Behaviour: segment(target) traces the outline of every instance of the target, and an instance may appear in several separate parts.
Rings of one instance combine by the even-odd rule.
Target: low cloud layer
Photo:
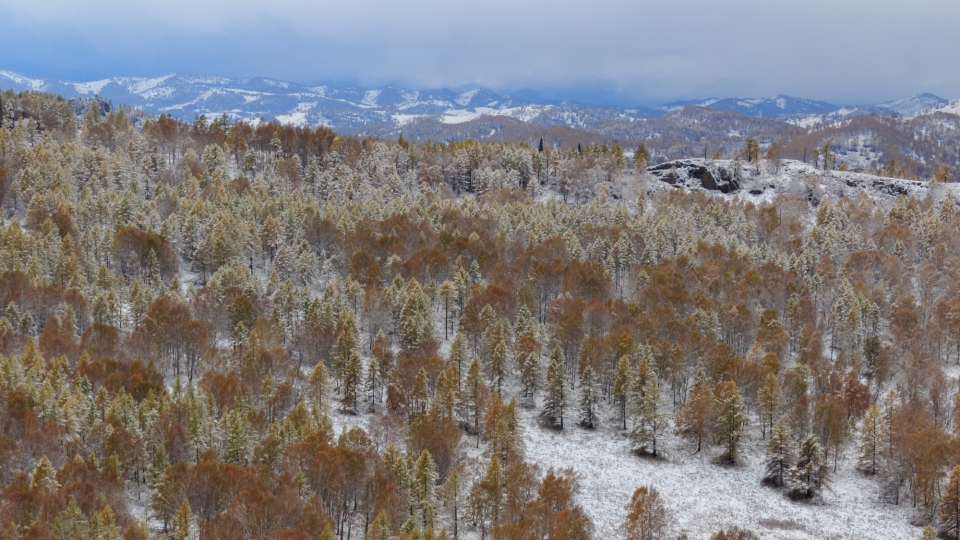
[[[364,85],[398,84],[418,88],[478,84],[502,91],[533,87],[547,96],[624,103],[651,104],[682,98],[772,95],[782,93],[846,104],[876,102],[929,91],[947,98],[960,98],[960,31],[960,4],[954,0],[870,0],[789,2],[677,0],[670,2],[603,0],[596,2],[490,0],[479,4],[432,0],[405,2],[362,0],[347,2],[286,1],[282,5],[248,0],[172,0],[161,2],[40,0],[32,2],[4,2],[0,28],[0,67],[39,76],[78,80],[120,75],[158,75],[171,72],[269,77],[311,84],[331,82]]]

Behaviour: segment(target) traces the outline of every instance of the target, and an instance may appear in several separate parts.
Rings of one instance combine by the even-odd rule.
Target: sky
[[[783,94],[827,101],[840,105],[875,103],[927,91],[949,99],[960,98],[960,5],[956,0],[658,0],[493,0],[467,2],[452,0],[342,0],[338,1],[188,0],[0,0],[0,68],[32,76],[84,81],[115,76],[156,76],[169,73],[246,77],[261,76],[307,84],[348,84],[372,87],[391,83],[417,89],[479,85],[504,93],[529,87],[546,97],[621,104],[654,105],[680,99],[769,96]]]

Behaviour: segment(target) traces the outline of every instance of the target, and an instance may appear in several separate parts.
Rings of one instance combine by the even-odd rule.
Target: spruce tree
[[[358,352],[354,350],[350,355],[348,360],[343,370],[342,383],[341,410],[348,413],[354,413],[358,412],[358,407],[359,395],[363,378],[363,370],[362,361]]]
[[[546,379],[546,391],[544,403],[540,416],[545,425],[563,429],[563,416],[566,405],[566,366],[560,346],[556,345],[550,355]]]
[[[829,480],[829,465],[822,447],[816,435],[811,435],[804,440],[797,458],[797,462],[787,475],[787,485],[790,486],[792,495],[797,498],[807,499],[815,497]]]
[[[723,447],[724,451],[720,458],[722,462],[735,463],[738,457],[739,446],[744,433],[745,428],[749,421],[744,401],[734,381],[726,381],[717,385],[716,394],[718,413],[716,428],[718,443]]]
[[[235,408],[230,413],[227,419],[227,428],[223,460],[232,464],[245,466],[248,460],[249,452],[248,427],[243,414]]]
[[[646,356],[641,361],[637,367],[637,371],[633,379],[631,394],[633,426],[631,436],[634,448],[642,453],[657,456],[663,451],[658,446],[659,439],[667,424],[666,417],[659,409],[659,401],[661,393],[658,379]]]
[[[771,437],[767,444],[766,467],[763,483],[777,487],[784,486],[786,476],[793,464],[792,445],[790,429],[782,418],[771,428]]]
[[[596,414],[597,403],[599,400],[594,372],[591,366],[586,366],[581,375],[579,403],[579,424],[585,428],[592,429],[598,426],[598,418]]]
[[[435,463],[430,453],[425,449],[417,460],[414,476],[414,494],[420,513],[420,522],[424,528],[433,527],[435,523],[436,509],[436,493],[435,489],[438,476]]]

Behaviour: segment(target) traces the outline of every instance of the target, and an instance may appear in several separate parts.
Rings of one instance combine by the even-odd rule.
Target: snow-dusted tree
[[[548,426],[563,429],[563,415],[567,404],[566,387],[566,365],[560,345],[556,345],[550,356],[547,370],[544,403],[540,415],[542,422]]]
[[[790,488],[792,495],[797,498],[808,499],[816,496],[829,480],[829,465],[822,447],[816,435],[810,435],[802,444],[797,458],[797,462],[787,475],[787,484]]]
[[[375,356],[371,356],[365,379],[365,400],[368,412],[376,413],[380,403],[382,394],[383,382],[381,378],[382,371]]]
[[[783,399],[779,381],[775,373],[770,370],[767,374],[759,393],[757,407],[760,418],[761,436],[765,439],[767,430],[772,430],[774,421],[782,404]]]
[[[363,379],[363,367],[361,358],[358,352],[354,349],[351,353],[342,371],[342,392],[340,402],[342,411],[350,413],[356,413],[358,409],[359,396]]]
[[[469,503],[473,516],[474,522],[478,524],[481,530],[481,538],[485,537],[486,532],[489,527],[499,522],[504,501],[506,481],[501,463],[498,457],[494,454],[482,479],[474,483],[469,496]]]
[[[472,430],[478,436],[477,445],[479,448],[480,432],[480,420],[483,414],[484,404],[488,390],[483,375],[482,367],[478,357],[474,357],[468,369],[468,373],[464,382],[463,396],[462,403],[464,411],[464,417],[468,424],[472,426]]]
[[[771,430],[771,437],[767,444],[765,473],[763,479],[763,483],[777,487],[784,486],[786,476],[793,465],[793,455],[790,429],[782,418],[774,426]]]
[[[436,492],[435,488],[438,477],[434,460],[428,451],[424,450],[418,459],[414,473],[413,492],[420,515],[420,523],[425,529],[435,526],[436,510]]]
[[[172,522],[173,529],[172,540],[192,540],[196,537],[194,520],[192,511],[190,506],[188,500],[184,497],[178,510],[174,516]]]
[[[658,491],[651,486],[641,486],[634,491],[630,502],[626,505],[627,517],[619,528],[627,540],[666,540],[669,536],[670,517],[666,507]]]
[[[717,404],[713,388],[708,384],[701,369],[698,373],[697,381],[692,389],[688,398],[677,408],[676,430],[678,434],[687,438],[696,438],[697,444],[697,452],[701,451],[704,440],[710,442],[716,422]]]
[[[623,355],[618,362],[612,395],[616,412],[617,419],[622,421],[622,429],[626,430],[627,428],[629,393],[632,380],[631,373],[633,365],[628,355]]]
[[[960,537],[960,465],[956,465],[952,470],[941,497],[939,516],[940,520],[940,534],[946,538],[956,538]]]
[[[491,337],[489,366],[490,378],[492,384],[498,393],[502,392],[502,388],[503,382],[506,376],[508,364],[508,352],[506,338],[506,332],[502,319],[494,327]]]
[[[423,341],[433,338],[433,327],[430,315],[429,302],[417,280],[411,280],[406,290],[406,300],[400,313],[398,324],[398,329],[400,344],[404,351],[414,351]]]
[[[459,331],[453,338],[448,359],[449,363],[457,367],[458,374],[457,387],[460,388],[460,382],[464,373],[464,365],[468,360],[468,352],[466,339]]]
[[[309,379],[311,394],[317,405],[319,410],[323,411],[329,404],[329,398],[328,394],[329,384],[329,378],[326,366],[321,360],[316,365],[312,371]]]
[[[633,445],[640,453],[658,456],[662,451],[658,446],[659,439],[667,425],[667,416],[659,409],[659,401],[661,393],[658,379],[648,359],[644,357],[640,362],[634,376],[630,395],[632,424],[632,439]]]
[[[223,460],[237,465],[246,465],[248,461],[250,444],[248,434],[249,427],[244,416],[240,410],[233,409],[227,418],[227,424],[224,444],[225,444]]]
[[[721,461],[733,463],[738,459],[740,442],[744,434],[745,428],[749,421],[744,401],[734,381],[727,381],[718,384],[715,391],[716,395],[718,412],[716,427],[717,442],[723,447],[723,453],[720,457]]]
[[[579,389],[579,424],[584,427],[591,429],[597,427],[599,418],[596,413],[598,402],[600,398],[597,387],[596,380],[592,367],[588,365],[582,372]]]
[[[863,420],[860,432],[860,444],[858,450],[858,459],[857,468],[867,474],[875,476],[882,465],[882,459],[888,440],[887,425],[878,406],[875,402],[867,411]]]
[[[344,378],[346,366],[351,360],[351,356],[359,351],[360,341],[359,331],[355,316],[351,310],[347,309],[343,309],[339,316],[338,325],[339,331],[333,351],[333,368],[337,384],[337,390],[341,390],[340,386]]]

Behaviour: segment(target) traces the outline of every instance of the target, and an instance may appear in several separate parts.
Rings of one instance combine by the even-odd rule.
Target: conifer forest
[[[163,114],[134,124],[122,107],[103,113],[95,100],[84,116],[54,94],[7,91],[0,115],[0,539],[493,540],[847,538],[958,538],[960,522],[960,190],[935,175],[911,191],[878,196],[853,188],[838,197],[815,189],[823,171],[808,166],[793,190],[753,198],[677,187],[654,174],[651,149],[607,143],[444,142],[340,135],[330,129],[201,117],[190,123]],[[767,179],[802,167],[752,140],[723,156],[732,170]]]

